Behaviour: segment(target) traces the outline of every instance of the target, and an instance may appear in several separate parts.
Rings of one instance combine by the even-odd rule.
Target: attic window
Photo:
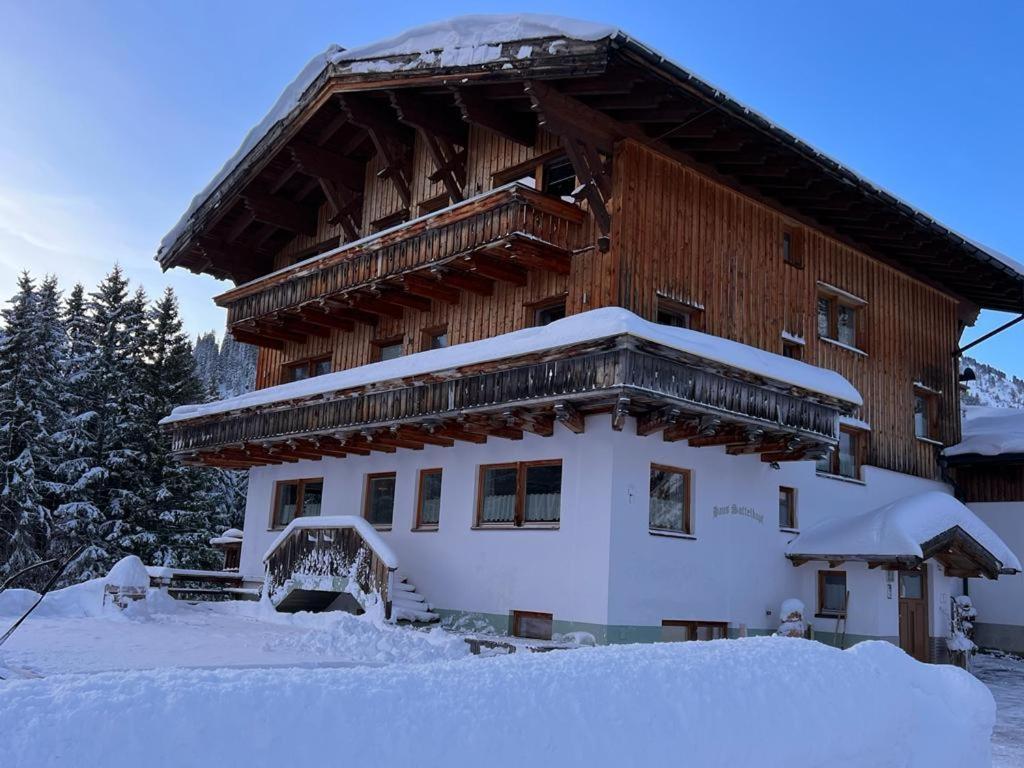
[[[803,268],[804,264],[803,253],[803,241],[802,234],[796,227],[784,226],[782,230],[780,245],[784,263],[799,268]]]
[[[699,308],[663,297],[658,297],[657,306],[656,322],[660,325],[697,330],[703,330],[703,313]]]
[[[409,213],[407,209],[402,209],[377,219],[370,223],[370,228],[372,232],[380,232],[408,221],[409,217]]]
[[[494,187],[515,182],[534,188],[552,196],[573,201],[572,194],[577,185],[574,168],[565,154],[560,150],[554,150],[501,170],[492,175],[492,182]]]

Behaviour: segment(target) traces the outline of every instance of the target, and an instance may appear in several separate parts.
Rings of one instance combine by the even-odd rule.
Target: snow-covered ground
[[[342,613],[281,615],[258,603],[184,604],[155,591],[123,612],[101,606],[103,581],[94,581],[52,594],[0,651],[0,676],[29,672],[41,678],[0,680],[0,763],[6,768],[61,766],[299,765],[360,764],[391,765],[518,765],[528,758],[559,766],[676,763],[681,750],[701,765],[910,766],[989,766],[989,736],[996,718],[992,695],[972,677],[954,668],[918,664],[889,643],[866,643],[846,651],[803,640],[772,638],[591,648],[485,658],[470,656],[460,635],[399,628]],[[1024,765],[1024,662],[980,656],[977,669],[1001,705],[993,748],[997,767]],[[6,627],[35,594],[11,589],[0,596],[0,629]]]
[[[1024,764],[1024,660],[1009,656],[979,654],[974,657],[973,668],[977,677],[988,686],[997,703],[997,718],[992,740],[993,768],[1021,768]]]

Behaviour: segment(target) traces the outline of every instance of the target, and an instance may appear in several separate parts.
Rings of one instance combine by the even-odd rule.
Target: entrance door
[[[923,569],[919,571],[899,571],[899,631],[900,647],[910,655],[922,662],[929,662],[926,573]]]

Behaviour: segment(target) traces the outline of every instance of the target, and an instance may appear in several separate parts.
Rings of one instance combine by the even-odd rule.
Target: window
[[[285,370],[286,374],[285,379],[287,382],[298,381],[326,374],[331,372],[331,362],[330,357],[322,357],[293,362],[286,365]]]
[[[938,410],[937,394],[915,387],[914,396],[914,432],[916,437],[932,440],[937,438],[938,432],[937,416]]]
[[[512,610],[511,632],[512,636],[545,640],[550,640],[553,633],[553,614],[548,613]]]
[[[561,460],[480,466],[477,518],[477,526],[514,527],[557,524],[560,520],[560,501],[562,470]]]
[[[701,310],[683,303],[664,298],[659,298],[657,305],[656,322],[661,325],[698,330],[702,330],[703,322],[703,314]]]
[[[803,241],[800,230],[794,227],[784,226],[781,235],[781,250],[784,263],[799,268],[803,268]]]
[[[851,478],[859,478],[861,461],[861,454],[864,435],[862,431],[840,426],[839,443],[834,451],[817,460],[817,472]]]
[[[651,531],[692,534],[690,507],[690,471],[657,465],[651,465],[650,474],[649,527]]]
[[[373,525],[379,527],[391,527],[393,520],[394,500],[396,480],[396,476],[394,472],[369,474],[366,477],[366,489],[364,499],[364,517]]]
[[[836,616],[845,614],[848,600],[846,573],[842,571],[818,571],[818,616]]]
[[[557,320],[563,319],[566,315],[566,305],[564,297],[557,300],[543,303],[539,305],[535,305],[534,325],[538,327],[547,325]]]
[[[419,479],[415,525],[416,530],[437,529],[439,522],[439,516],[441,495],[442,469],[425,469],[420,472]]]
[[[445,192],[423,201],[418,206],[418,216],[424,216],[446,208],[450,205],[450,198],[447,192]]]
[[[378,361],[385,361],[395,359],[403,355],[403,340],[401,336],[375,340],[371,342],[376,348]]]
[[[820,338],[831,340],[852,348],[863,349],[863,334],[859,326],[860,309],[866,304],[861,299],[828,286],[826,290],[819,292],[817,303],[817,331]]]
[[[782,529],[797,529],[796,504],[796,493],[795,489],[790,487],[779,486],[779,527]]]
[[[546,161],[541,168],[541,189],[544,193],[561,198],[571,198],[573,192],[576,187],[576,180],[574,168],[568,158],[563,156]]]
[[[447,329],[443,327],[436,327],[434,328],[424,329],[422,339],[422,345],[424,350],[429,350],[445,348],[449,346],[449,339]]]
[[[662,642],[704,641],[708,640],[723,639],[728,637],[728,622],[693,621],[685,620],[662,620]]]
[[[410,212],[406,209],[399,210],[370,222],[370,231],[376,233],[391,228],[408,221]]]
[[[306,516],[319,516],[321,512],[323,485],[323,478],[280,481],[275,486],[274,504],[272,515],[272,528],[283,528],[295,518]]]
[[[803,353],[803,345],[795,342],[783,340],[782,345],[782,355],[785,357],[796,360],[801,360]]]

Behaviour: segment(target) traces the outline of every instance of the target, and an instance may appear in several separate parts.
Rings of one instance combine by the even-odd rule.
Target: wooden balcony
[[[406,309],[428,312],[433,301],[457,303],[463,291],[490,296],[496,281],[525,286],[530,270],[546,270],[568,275],[573,253],[584,244],[586,213],[578,207],[519,184],[510,184],[437,212],[352,243],[241,286],[217,297],[215,302],[228,310],[228,328],[239,341],[280,349],[285,342],[303,342],[310,335],[327,336],[333,329],[352,330],[355,323],[375,324],[380,316],[401,318]]]
[[[831,450],[837,441],[839,415],[852,412],[851,404],[773,382],[625,334],[501,361],[455,369],[236,411],[167,423],[174,453],[185,462],[230,468],[244,468],[321,458],[421,449],[426,445],[451,446],[457,441],[484,443],[488,438],[521,439],[524,432],[550,437],[557,421],[577,433],[585,431],[585,415],[608,412],[614,429],[623,430],[627,416],[636,416],[636,432],[642,436],[661,432],[666,441],[686,440],[694,446],[724,446],[732,454],[759,453],[764,461],[789,461],[816,458]]]

